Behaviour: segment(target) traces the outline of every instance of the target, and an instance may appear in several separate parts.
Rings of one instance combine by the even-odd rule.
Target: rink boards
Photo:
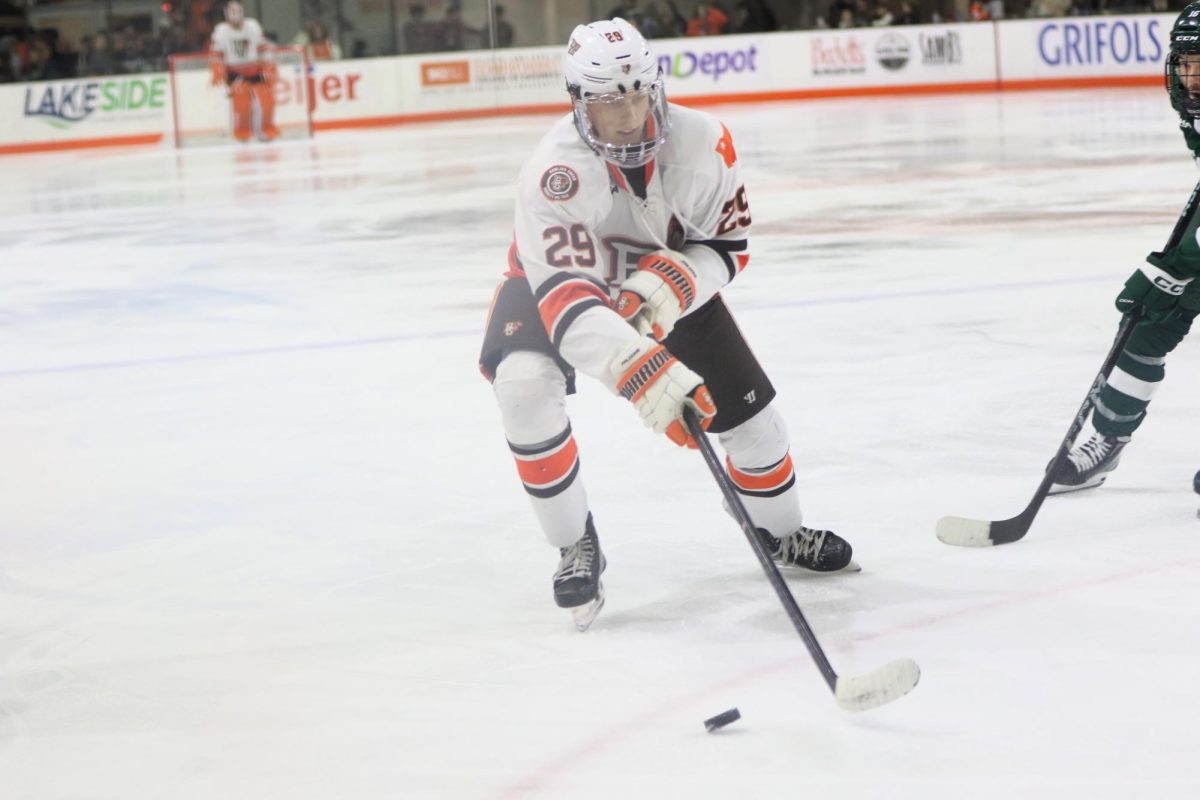
[[[672,99],[693,104],[733,101],[787,100],[838,96],[1160,84],[1172,14],[1157,14],[813,31],[662,40],[654,42]],[[407,122],[566,110],[560,68],[561,46],[317,62],[306,83],[314,103],[314,130],[392,125]],[[165,73],[15,84],[0,87],[0,154],[99,146],[170,143],[174,140],[170,81]],[[276,84],[277,105],[283,110],[303,96],[290,78]]]

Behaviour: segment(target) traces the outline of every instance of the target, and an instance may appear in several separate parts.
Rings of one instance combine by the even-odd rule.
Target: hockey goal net
[[[225,84],[213,85],[211,62],[213,54],[202,52],[171,55],[168,59],[173,111],[174,139],[177,147],[234,142],[232,106],[229,87]],[[264,54],[263,60],[274,64],[275,79],[273,83],[274,109],[274,125],[279,131],[279,139],[310,138],[312,133],[309,61],[302,46],[270,47]],[[261,108],[254,102],[254,133],[261,138]]]

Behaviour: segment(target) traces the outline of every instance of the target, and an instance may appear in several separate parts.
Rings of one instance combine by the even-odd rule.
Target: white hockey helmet
[[[620,167],[636,167],[648,163],[666,140],[670,125],[668,110],[659,64],[646,41],[636,28],[622,18],[616,18],[577,26],[571,34],[563,65],[567,89],[571,96],[576,127],[584,141],[604,159]],[[645,109],[644,121],[634,130],[619,130],[620,125],[604,125],[605,121],[632,112],[641,117],[641,109]]]

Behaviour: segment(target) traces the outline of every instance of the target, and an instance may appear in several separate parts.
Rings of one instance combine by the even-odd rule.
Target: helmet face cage
[[[1200,97],[1192,98],[1183,76],[1200,72],[1200,1],[1188,5],[1179,15],[1170,32],[1169,54],[1165,66],[1165,83],[1173,106],[1177,112],[1195,118],[1200,117]],[[1185,62],[1185,56],[1191,57]]]
[[[648,163],[666,140],[669,129],[669,119],[665,92],[661,79],[657,79],[647,86],[636,86],[628,91],[575,97],[572,102],[576,128],[586,143],[604,159],[620,167],[637,167]],[[638,141],[630,143],[606,140],[603,134],[597,130],[596,120],[605,118],[618,106],[646,103],[646,115],[641,127],[641,134]]]
[[[670,126],[668,107],[658,62],[645,40],[635,28],[623,19],[615,18],[576,27],[570,38],[563,64],[567,88],[572,100],[574,122],[579,135],[592,150],[612,164],[623,167],[636,167],[648,163],[666,140]],[[648,101],[640,136],[608,135],[597,129],[597,122],[610,121],[622,111],[628,113],[628,104],[636,106]]]

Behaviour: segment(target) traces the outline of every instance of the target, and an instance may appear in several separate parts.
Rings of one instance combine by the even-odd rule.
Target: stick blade
[[[910,692],[918,683],[920,676],[919,666],[911,659],[903,658],[891,662],[871,672],[857,676],[839,676],[836,682],[835,695],[836,702],[843,710],[856,712],[868,710],[892,702]]]
[[[936,527],[937,538],[948,545],[967,547],[991,546],[995,543],[991,537],[992,529],[992,522],[953,516],[945,516],[938,521]]]

